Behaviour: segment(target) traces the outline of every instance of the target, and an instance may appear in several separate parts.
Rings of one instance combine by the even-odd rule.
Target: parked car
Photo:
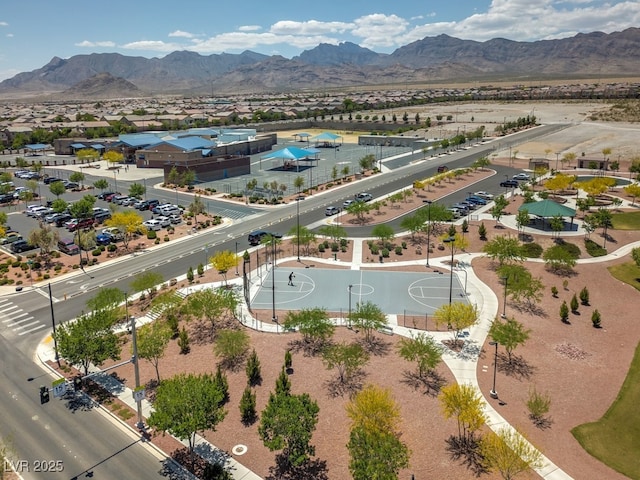
[[[500,183],[500,187],[512,188],[513,187],[518,187],[519,184],[517,180],[505,180]]]
[[[107,233],[101,233],[97,235],[96,236],[96,244],[105,246],[108,245],[114,241],[114,237],[111,234]]]
[[[468,206],[462,203],[457,203],[451,206],[456,209],[460,212],[461,215],[466,215],[468,214],[470,210],[469,210]]]
[[[53,177],[49,176],[50,177],[47,177],[42,181],[46,184],[50,184],[56,182],[63,181],[63,180],[57,177]]]
[[[124,236],[122,232],[116,227],[109,227],[102,229],[100,233],[109,235],[112,237],[113,241],[123,240]]]
[[[480,196],[471,195],[466,198],[466,201],[470,201],[478,205],[480,205],[482,206],[487,204],[488,203],[486,199],[479,197]]]
[[[36,246],[29,243],[26,240],[22,239],[16,241],[11,244],[11,251],[15,253],[21,253],[27,251],[32,250],[36,248]]]
[[[454,207],[451,207],[447,209],[452,215],[453,219],[457,219],[461,217],[461,213],[459,209]]]
[[[122,201],[123,201],[129,197],[126,195],[115,195],[111,198],[110,202],[118,205],[122,203]]]
[[[101,200],[106,200],[106,196],[107,197],[111,195],[115,195],[116,193],[117,192],[108,191],[106,192],[102,192],[95,197]]]
[[[158,220],[152,219],[150,220],[145,221],[141,224],[148,230],[155,231],[157,231],[161,230],[162,226]]]
[[[340,211],[341,210],[337,207],[333,206],[329,207],[327,207],[325,211],[325,215],[328,216],[334,215],[339,213]]]
[[[343,202],[343,208],[347,208],[351,205],[357,201],[353,199],[348,199]]]
[[[106,195],[104,196],[104,200],[108,202],[111,202],[114,197],[118,195],[122,195],[118,192],[113,192]]]
[[[94,223],[94,218],[86,218],[84,219],[73,219],[65,224],[67,229],[71,232],[73,232],[79,229],[91,228]]]
[[[0,203],[11,203],[15,198],[13,194],[4,194],[0,195]]]
[[[55,223],[58,219],[59,218],[64,215],[63,213],[55,212],[47,215],[44,219],[46,223]]]
[[[65,180],[64,185],[67,190],[71,190],[78,189],[80,188],[79,184],[75,182],[66,181]]]
[[[56,227],[61,227],[65,226],[66,222],[67,222],[72,219],[71,215],[67,213],[61,213],[60,216],[56,218],[55,223]]]
[[[39,205],[32,208],[28,208],[26,212],[26,215],[30,217],[37,218],[40,214],[44,212],[51,213],[48,208],[40,205]]]
[[[161,209],[167,206],[169,206],[172,204],[168,203],[162,203],[149,208],[154,214],[160,214]]]
[[[170,226],[171,224],[171,222],[168,216],[160,215],[162,216],[155,217],[155,220],[159,222],[161,226],[161,227],[165,228]]]
[[[522,172],[517,174],[512,177],[514,180],[527,181],[531,178],[529,174]]]
[[[21,240],[24,238],[17,232],[7,232],[4,237],[0,239],[0,244],[4,245],[8,244],[13,243],[19,240]]]
[[[168,204],[170,205],[166,205],[159,207],[158,206],[157,212],[155,208],[153,213],[159,213],[157,214],[167,216],[172,215],[179,215],[183,213],[182,209],[176,205]]]
[[[275,238],[282,238],[282,234],[270,232],[263,230],[252,231],[248,236],[248,242],[253,246],[260,244],[263,238],[269,235]]]
[[[182,223],[182,217],[179,215],[170,215],[169,217],[171,224],[176,225]]]
[[[74,240],[71,238],[63,238],[58,241],[58,248],[60,252],[70,255],[74,255],[79,254],[80,250],[79,246],[75,244]]]
[[[95,223],[101,224],[106,220],[110,219],[112,217],[111,212],[107,211],[102,211],[94,214],[93,217]]]

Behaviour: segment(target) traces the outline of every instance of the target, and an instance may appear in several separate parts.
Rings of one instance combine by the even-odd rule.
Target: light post
[[[237,263],[238,259],[238,243],[236,240],[235,244],[235,248],[236,266],[236,276],[238,276],[239,275]]]
[[[555,169],[556,173],[558,171],[558,167],[559,155],[560,152],[556,152],[556,162]]]
[[[353,285],[351,284],[350,283],[348,287],[349,297],[348,318],[348,328],[351,329],[351,309],[352,293],[352,289]]]
[[[58,350],[56,330],[56,326],[54,314],[53,302],[52,297],[51,285],[49,282],[48,287],[51,314],[52,326],[52,334],[54,342],[54,346],[55,360],[60,368],[60,360]]]
[[[296,225],[297,231],[296,229],[297,257],[297,261],[300,262],[300,229],[299,214],[300,194],[300,190],[298,187],[298,192],[296,200]]]
[[[454,243],[456,239],[455,236],[452,236],[448,238],[443,240],[444,243],[449,243],[451,248],[451,258],[450,277],[449,300],[449,305],[451,305],[452,301],[453,276],[454,256],[454,247],[455,247]]]
[[[117,183],[117,179],[116,177],[117,171],[118,170],[114,169],[114,191],[117,192],[118,192]]]
[[[142,418],[142,407],[141,403],[143,394],[140,393],[140,380],[138,356],[137,345],[136,322],[135,316],[129,317],[128,308],[128,295],[125,291],[125,310],[127,318],[131,322],[130,325],[132,336],[132,346],[133,354],[132,361],[134,365],[134,376],[135,388],[134,395],[137,406],[137,421],[136,428],[143,429],[144,425]]]
[[[508,276],[503,276],[505,277],[501,277],[504,282],[504,292],[503,307],[503,311],[501,315],[501,318],[506,318],[506,312],[507,292]]]
[[[497,399],[498,398],[498,394],[496,390],[496,375],[497,369],[498,347],[498,342],[492,341],[488,344],[494,346],[495,346],[494,364],[493,383],[492,390],[491,388],[490,394],[491,398]]]
[[[275,307],[275,269],[276,265],[275,260],[275,237],[271,237],[272,253],[272,320],[277,326],[277,319]]]
[[[428,268],[430,267],[429,263],[430,249],[430,232],[431,228],[430,224],[431,220],[430,210],[432,202],[431,200],[423,200],[423,203],[426,203],[428,206],[428,211],[427,232],[427,250],[426,267]]]

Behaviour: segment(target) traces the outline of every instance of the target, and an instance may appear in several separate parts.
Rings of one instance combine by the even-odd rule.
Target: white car
[[[171,225],[171,221],[169,217],[165,216],[159,216],[154,218],[160,223],[161,227],[163,227],[165,228],[170,226]]]
[[[514,180],[525,181],[531,180],[530,179],[530,175],[526,173],[522,172],[517,174],[512,177]]]
[[[181,223],[182,223],[182,217],[179,215],[177,215],[173,214],[175,215],[171,215],[168,217],[170,220],[171,224],[177,225]]]
[[[487,200],[493,200],[494,196],[494,195],[489,193],[485,191],[479,191],[472,194],[474,195]]]
[[[159,221],[155,219],[151,219],[143,222],[143,226],[148,230],[154,231],[158,231],[162,229],[162,225]]]

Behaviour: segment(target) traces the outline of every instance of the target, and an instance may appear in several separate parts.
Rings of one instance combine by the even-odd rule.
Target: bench
[[[381,333],[388,335],[393,335],[394,333],[393,328],[388,326],[384,326],[380,328],[377,330]]]

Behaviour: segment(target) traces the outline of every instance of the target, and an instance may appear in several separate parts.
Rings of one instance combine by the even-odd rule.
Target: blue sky
[[[54,57],[66,58],[81,54],[116,52],[127,56],[162,57],[175,50],[189,50],[205,55],[217,53],[238,53],[248,50],[270,55],[277,54],[290,58],[321,43],[336,44],[349,41],[381,53],[390,53],[398,47],[423,38],[444,33],[458,38],[482,41],[498,37],[519,41],[561,38],[594,31],[612,32],[640,26],[640,1],[566,0],[368,0],[324,0],[316,2],[281,0],[256,0],[234,1],[198,0],[174,1],[114,0],[103,2],[68,0],[5,0],[0,11],[0,80],[42,67]]]

